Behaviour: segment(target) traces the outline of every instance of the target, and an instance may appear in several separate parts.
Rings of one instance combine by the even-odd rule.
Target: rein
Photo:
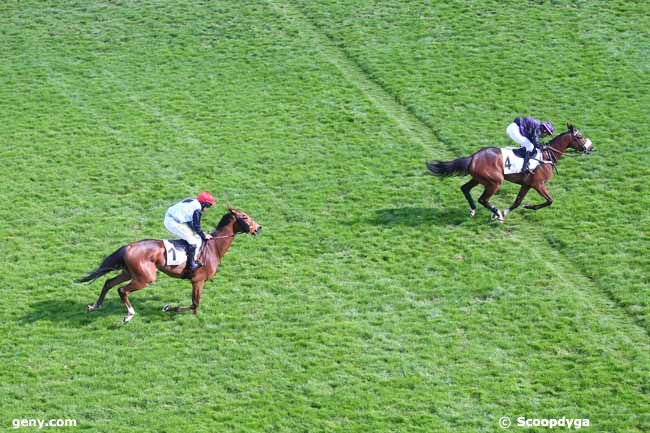
[[[211,234],[212,238],[209,240],[214,239],[223,239],[227,238],[234,237],[238,234],[236,232],[235,234],[226,236],[212,236]]]
[[[551,150],[559,154],[557,157],[555,153],[549,152],[548,155],[549,155],[551,160],[552,166],[556,174],[559,175],[559,171],[557,167],[557,163],[559,159],[559,158],[563,153],[547,145],[546,149]]]
[[[560,155],[568,157],[576,157],[580,156],[580,153],[574,153],[562,152],[547,145],[546,150],[551,150],[559,154]]]
[[[567,158],[575,158],[581,156],[581,154],[579,153],[571,152],[573,153],[565,152],[561,152],[553,148],[549,147],[546,149],[551,150],[557,153],[561,156],[563,156]],[[552,157],[557,161],[559,158],[554,155],[556,154],[551,153]]]
[[[234,238],[238,233],[233,233],[232,235],[218,236],[212,236],[211,234],[212,238],[209,240],[217,239],[221,239]],[[223,255],[217,243],[215,241],[215,246],[217,250],[217,252],[219,256],[219,261],[223,256]]]
[[[550,152],[548,154],[550,157],[552,164],[552,166],[556,174],[559,175],[559,171],[557,167],[557,163],[560,157],[564,155],[566,153],[563,151],[561,151],[552,147],[551,145],[547,145],[546,147],[545,145],[545,150],[549,150]]]
[[[234,232],[232,235],[214,236],[213,233],[215,234],[218,233],[218,227],[217,227],[214,232],[210,234],[212,237],[212,239],[221,239],[234,238],[236,235],[242,233],[240,232]],[[223,256],[223,255],[217,243],[215,241],[215,245],[220,260]],[[237,219],[236,215],[234,219]]]

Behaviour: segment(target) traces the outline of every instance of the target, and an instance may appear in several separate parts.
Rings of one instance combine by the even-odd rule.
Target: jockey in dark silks
[[[518,117],[507,127],[506,131],[509,137],[526,150],[524,158],[522,173],[530,173],[529,166],[529,161],[531,156],[537,148],[541,147],[541,139],[552,134],[555,130],[552,124],[548,121],[541,122],[531,117]]]

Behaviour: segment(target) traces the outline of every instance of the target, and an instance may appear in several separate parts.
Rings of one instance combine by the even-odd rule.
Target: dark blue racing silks
[[[542,122],[541,122],[531,117],[518,117],[513,121],[518,125],[520,133],[530,141],[536,148],[541,146],[542,130]]]

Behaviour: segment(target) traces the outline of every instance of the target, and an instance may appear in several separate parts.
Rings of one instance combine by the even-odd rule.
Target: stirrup
[[[204,265],[200,262],[195,260],[196,261],[194,261],[188,265],[187,270],[189,273],[193,273],[202,267]]]

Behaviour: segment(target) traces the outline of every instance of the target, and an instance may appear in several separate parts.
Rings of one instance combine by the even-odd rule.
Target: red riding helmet
[[[197,200],[201,203],[208,203],[206,204],[214,205],[216,202],[215,198],[208,192],[202,192],[197,196]]]

